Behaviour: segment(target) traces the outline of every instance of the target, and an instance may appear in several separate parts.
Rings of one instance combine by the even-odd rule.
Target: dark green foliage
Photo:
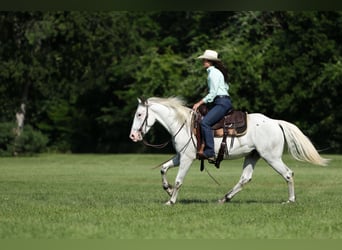
[[[49,139],[39,131],[33,129],[30,125],[26,125],[23,131],[18,135],[15,124],[10,122],[0,123],[0,156],[23,155],[32,155],[46,151],[46,145]]]
[[[230,75],[230,90],[235,108],[264,113],[270,117],[287,120],[296,124],[310,137],[318,148],[327,148],[332,152],[342,152],[341,104],[339,94],[342,80],[341,49],[342,11],[325,12],[317,11],[293,12],[283,11],[251,12],[106,12],[53,11],[49,12],[0,12],[0,122],[14,121],[15,113],[22,102],[26,104],[25,124],[30,124],[49,138],[48,147],[56,151],[89,152],[132,152],[148,150],[138,144],[134,144],[127,138],[137,103],[136,98],[140,96],[181,96],[190,106],[206,93],[206,74],[196,57],[208,48],[215,49],[228,67]],[[170,137],[157,128],[151,130],[150,139],[154,142],[165,141]]]
[[[244,44],[238,43],[224,47],[231,48],[228,55],[235,54],[236,60],[231,66],[233,79],[238,83],[237,88],[233,90],[238,102],[242,99],[242,106],[252,112],[262,112],[274,118],[288,120],[297,124],[315,143],[320,148],[329,148],[333,151],[340,151],[342,146],[337,146],[341,141],[340,127],[337,120],[341,103],[338,99],[338,90],[341,86],[342,78],[341,59],[341,13],[331,12],[280,12],[270,13],[260,13],[246,14],[243,19],[250,23],[249,27],[255,27],[252,33],[242,34]],[[258,36],[258,41],[254,41],[254,36]],[[232,53],[234,48],[238,53]],[[239,75],[244,71],[246,75]],[[259,24],[252,25],[253,21]],[[235,71],[235,65],[239,66]]]
[[[34,130],[30,125],[26,125],[23,131],[19,136],[15,138],[12,151],[15,155],[32,155],[40,153],[46,151],[46,146],[48,139],[48,138],[39,131]]]
[[[0,121],[0,156],[10,156],[11,154],[11,149],[13,148],[15,136],[15,132],[14,127],[15,129],[15,124],[10,122],[5,122],[1,123]]]

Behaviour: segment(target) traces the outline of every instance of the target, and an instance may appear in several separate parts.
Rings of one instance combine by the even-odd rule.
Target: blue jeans
[[[205,141],[206,146],[205,147],[204,151],[204,155],[208,157],[212,157],[215,156],[213,131],[212,131],[211,127],[221,119],[222,119],[227,112],[228,110],[232,108],[232,104],[230,98],[216,98],[214,101],[214,105],[204,117],[202,121],[201,122],[201,127],[202,135]]]

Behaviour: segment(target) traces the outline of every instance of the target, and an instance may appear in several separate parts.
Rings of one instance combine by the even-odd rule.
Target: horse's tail
[[[306,161],[315,164],[325,166],[328,164],[329,160],[321,157],[313,145],[309,138],[305,136],[299,128],[293,124],[282,120],[277,120],[282,129],[287,143],[290,154],[297,160],[302,161]]]

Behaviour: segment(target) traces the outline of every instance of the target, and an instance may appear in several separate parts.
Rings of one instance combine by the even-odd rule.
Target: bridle
[[[143,128],[145,125],[145,130],[147,129],[148,123],[147,125],[148,121],[148,109],[147,105],[145,105],[146,107],[146,115],[143,122],[142,123],[140,127],[137,131],[141,133],[142,137],[144,136]]]
[[[185,125],[187,121],[186,119],[184,122],[177,131],[174,136],[173,136],[167,141],[163,143],[159,144],[153,144],[149,143],[144,139],[142,140],[144,144],[144,145],[159,149],[161,149],[167,146],[172,140],[174,138],[178,135]],[[138,131],[139,132],[141,133],[142,137],[144,137],[143,127],[145,127],[145,132],[147,128],[148,127],[152,127],[148,125],[148,105],[146,104],[144,104],[146,108],[146,114],[143,122]],[[185,145],[187,146],[189,143],[192,137],[191,135],[189,142]],[[180,151],[184,150],[185,146],[184,146],[182,150]]]

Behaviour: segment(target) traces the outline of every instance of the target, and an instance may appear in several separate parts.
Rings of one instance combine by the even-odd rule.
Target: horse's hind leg
[[[294,172],[289,168],[288,168],[282,160],[281,158],[277,159],[265,159],[270,166],[276,171],[284,178],[288,185],[288,190],[289,198],[287,202],[295,202],[294,180],[293,175],[294,177]]]
[[[180,162],[180,155],[178,154],[173,157],[173,158],[166,162],[162,164],[161,169],[162,183],[163,189],[167,192],[169,196],[171,196],[173,192],[173,187],[169,183],[166,175],[168,170],[173,167],[178,166]]]
[[[254,168],[256,163],[259,159],[260,158],[259,154],[255,151],[253,151],[250,155],[246,156],[244,161],[243,170],[242,174],[239,181],[223,198],[219,200],[219,203],[222,203],[230,201],[237,193],[241,191],[244,185],[251,181]]]

